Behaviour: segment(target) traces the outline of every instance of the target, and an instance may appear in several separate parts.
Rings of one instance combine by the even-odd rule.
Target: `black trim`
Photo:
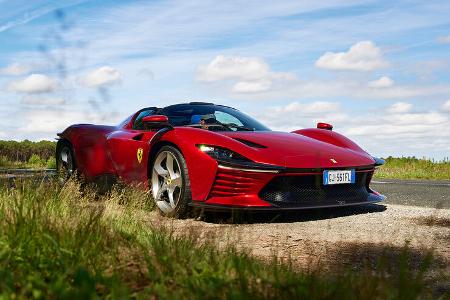
[[[217,160],[218,164],[221,165],[228,167],[235,168],[249,169],[264,170],[276,170],[281,171],[287,169],[284,167],[274,165],[264,164],[252,162],[251,161],[247,162],[240,162],[238,163],[233,161],[223,160]]]
[[[283,173],[320,173],[324,170],[341,170],[354,169],[357,171],[370,171],[374,170],[374,166],[372,165],[366,165],[364,166],[354,166],[336,167],[324,168],[326,167],[316,168],[284,168]]]
[[[214,103],[206,102],[197,102],[193,101],[195,102],[190,102],[187,104],[192,105],[215,105]]]
[[[377,203],[385,200],[387,198],[383,195],[379,196],[375,194],[370,193],[367,201],[362,202],[331,205],[304,206],[290,207],[280,207],[272,206],[268,207],[242,206],[222,205],[216,204],[210,204],[198,201],[192,201],[189,206],[202,209],[214,211],[228,211],[232,210],[245,211],[288,211],[297,210],[314,209],[327,208],[346,207],[363,205],[368,204]]]
[[[162,136],[166,133],[174,129],[174,127],[170,126],[165,127],[157,131],[155,135],[149,140],[148,144],[151,146],[152,146],[161,139]]]
[[[251,162],[236,162],[224,160],[216,160],[221,165],[237,168],[242,168],[264,170],[277,170],[281,173],[320,173],[324,170],[341,170],[354,169],[357,171],[374,171],[374,165],[358,166],[335,167],[325,168],[288,168],[280,166]]]
[[[369,192],[367,188],[367,178],[368,172],[359,172],[355,174],[355,181],[351,184],[323,185],[323,173],[318,173],[307,175],[297,174],[281,175],[273,178],[262,188],[258,194],[259,198],[275,206],[282,207],[294,207],[303,206],[307,207],[319,205],[320,206],[346,204],[364,202],[369,198]]]
[[[236,138],[232,137],[233,139],[242,143],[250,147],[254,148],[258,148],[263,149],[267,148],[266,146],[253,142],[240,138]]]

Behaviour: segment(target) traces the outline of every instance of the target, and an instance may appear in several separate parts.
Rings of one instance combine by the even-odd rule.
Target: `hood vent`
[[[268,147],[249,141],[244,139],[238,138],[233,138],[236,140],[250,147],[263,149]]]

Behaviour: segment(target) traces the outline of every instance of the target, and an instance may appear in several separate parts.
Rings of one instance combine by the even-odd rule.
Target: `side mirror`
[[[142,121],[146,129],[159,129],[167,127],[172,127],[169,122],[168,117],[164,115],[149,115],[151,116],[146,116],[142,118]]]
[[[333,128],[333,126],[331,124],[319,122],[318,124],[317,122],[317,128],[320,129],[330,130],[330,132]]]

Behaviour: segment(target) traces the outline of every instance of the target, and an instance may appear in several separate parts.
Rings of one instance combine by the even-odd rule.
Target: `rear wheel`
[[[64,141],[57,145],[56,158],[57,172],[58,182],[63,185],[73,174],[76,170],[76,161],[73,152],[72,146],[67,142]]]
[[[152,165],[151,180],[151,185],[152,195],[156,205],[161,214],[178,218],[182,218],[186,216],[189,208],[188,205],[191,201],[191,195],[190,184],[185,160],[179,150],[171,146],[163,146],[156,155]]]

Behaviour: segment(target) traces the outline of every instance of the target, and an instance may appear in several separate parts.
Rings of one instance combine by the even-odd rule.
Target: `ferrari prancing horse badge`
[[[142,162],[143,154],[143,148],[138,148],[137,151],[137,157],[138,163],[141,163]]]

